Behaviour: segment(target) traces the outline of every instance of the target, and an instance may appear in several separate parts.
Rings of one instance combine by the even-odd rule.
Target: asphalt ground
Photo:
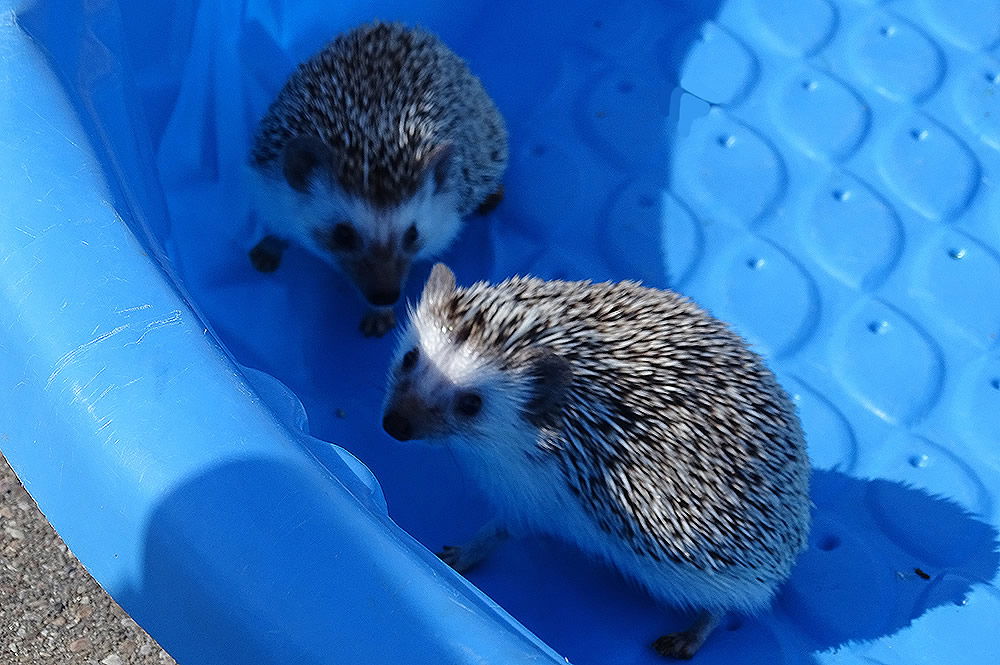
[[[172,665],[176,662],[114,602],[72,554],[39,510],[6,461],[0,453],[0,665]]]

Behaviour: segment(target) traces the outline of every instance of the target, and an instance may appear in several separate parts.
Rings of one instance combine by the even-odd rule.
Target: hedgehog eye
[[[482,399],[480,395],[474,392],[462,392],[457,398],[455,404],[455,411],[465,418],[470,418],[478,414],[482,406]]]
[[[354,228],[350,224],[342,222],[337,224],[333,229],[330,235],[330,241],[333,248],[340,251],[353,251],[358,248],[360,243],[358,235]]]
[[[419,233],[415,225],[412,223],[405,233],[402,240],[404,249],[411,251],[413,250],[418,239]]]
[[[410,350],[402,357],[401,368],[405,373],[411,371],[415,366],[419,356],[419,351],[415,348]]]

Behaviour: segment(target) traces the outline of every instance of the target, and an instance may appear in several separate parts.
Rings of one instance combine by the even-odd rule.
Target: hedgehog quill
[[[542,533],[560,538],[612,565],[664,603],[694,610],[698,616],[689,628],[660,637],[651,644],[663,656],[686,659],[694,655],[727,612],[754,613],[766,608],[806,544],[809,527],[809,462],[795,408],[764,363],[737,334],[681,295],[632,283],[565,282],[517,276],[496,285],[481,282],[462,289],[447,266],[436,264],[401,339],[390,373],[382,427],[397,440],[425,439],[445,442],[494,506],[497,515],[466,546],[445,548],[438,556],[460,572],[470,569],[507,537]]]
[[[293,73],[260,123],[250,157],[254,215],[261,231],[250,255],[253,266],[264,273],[276,270],[289,243],[298,244],[339,269],[350,279],[371,306],[360,324],[365,335],[381,336],[396,324],[392,307],[398,300],[412,262],[442,253],[457,236],[462,218],[478,210],[484,214],[500,202],[508,154],[506,127],[498,110],[468,66],[437,37],[422,29],[375,21],[340,36]]]

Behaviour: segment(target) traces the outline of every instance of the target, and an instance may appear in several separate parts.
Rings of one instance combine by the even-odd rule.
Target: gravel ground
[[[119,665],[174,664],[173,660],[97,584],[57,535],[22,486],[4,458],[0,453],[0,665]]]

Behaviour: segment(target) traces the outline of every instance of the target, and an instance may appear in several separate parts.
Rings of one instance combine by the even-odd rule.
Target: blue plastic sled
[[[338,32],[375,17],[422,24],[440,34],[478,73],[508,119],[513,147],[505,202],[488,219],[471,220],[446,259],[463,283],[527,272],[546,277],[641,280],[682,290],[737,327],[767,358],[799,405],[815,468],[812,542],[769,613],[729,619],[696,657],[699,663],[1000,663],[997,533],[1000,485],[1000,7],[995,0],[788,0],[340,3],[265,0],[163,3],[26,1],[1,3],[0,50],[0,446],[44,512],[93,575],[182,665],[330,663],[631,665],[661,663],[647,644],[690,619],[681,611],[660,607],[615,574],[556,542],[510,542],[465,581],[430,552],[469,537],[490,513],[445,449],[391,441],[378,427],[383,381],[393,340],[364,340],[355,329],[363,307],[344,280],[302,252],[292,252],[275,275],[259,275],[249,266],[246,194],[239,176],[255,124],[291,69]],[[430,268],[424,264],[409,280],[412,300]]]

